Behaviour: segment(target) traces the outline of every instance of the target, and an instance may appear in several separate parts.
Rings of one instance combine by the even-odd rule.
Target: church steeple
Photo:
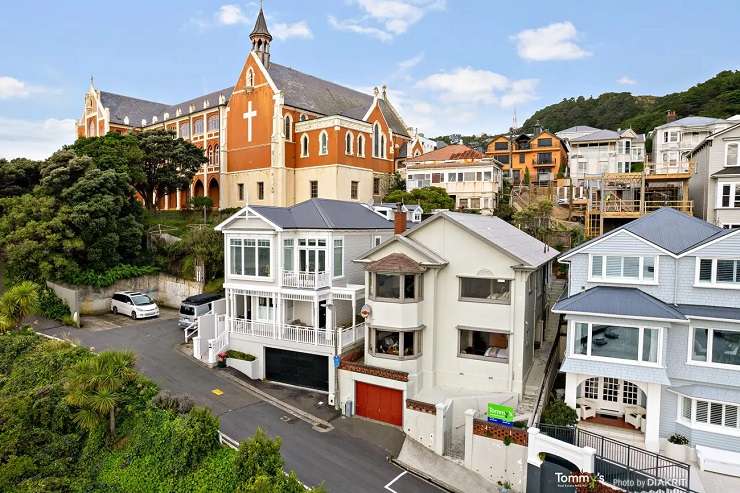
[[[268,30],[262,7],[260,9],[254,28],[250,35],[250,39],[252,42],[252,51],[254,51],[260,59],[265,67],[269,69],[270,57],[270,44],[272,37]]]

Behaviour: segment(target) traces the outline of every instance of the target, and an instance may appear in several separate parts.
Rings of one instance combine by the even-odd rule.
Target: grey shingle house
[[[566,295],[554,306],[553,312],[565,315],[568,325],[566,356],[560,370],[566,374],[565,403],[578,409],[582,418],[592,417],[592,413],[621,419],[644,434],[644,446],[656,452],[671,434],[679,433],[689,438],[691,444],[740,452],[740,230],[727,230],[668,208],[664,208],[581,245],[562,256],[559,261],[570,265]]]

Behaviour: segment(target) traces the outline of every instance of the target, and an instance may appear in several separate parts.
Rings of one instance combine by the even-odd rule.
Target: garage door
[[[265,348],[266,378],[270,380],[303,387],[313,388],[319,390],[328,391],[328,369],[329,361],[327,356],[311,354],[272,348]]]
[[[357,415],[389,423],[398,426],[402,426],[402,391],[385,387],[360,382],[356,382],[355,395]]]

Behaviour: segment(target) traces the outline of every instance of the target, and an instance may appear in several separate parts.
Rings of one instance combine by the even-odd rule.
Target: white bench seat
[[[700,469],[703,471],[710,471],[733,476],[740,477],[740,453],[699,445],[695,446]]]

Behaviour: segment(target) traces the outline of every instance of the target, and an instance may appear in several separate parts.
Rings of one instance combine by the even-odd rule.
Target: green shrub
[[[226,357],[236,359],[247,361],[253,361],[257,358],[253,355],[249,354],[239,351],[235,350],[227,350],[226,353]]]
[[[542,413],[541,420],[542,423],[561,426],[573,426],[577,423],[578,419],[576,411],[567,405],[564,401],[558,400],[553,400],[545,407]]]
[[[688,438],[683,435],[676,433],[669,437],[668,442],[673,444],[682,445],[687,445],[690,443],[689,442]]]
[[[77,327],[78,325],[74,318],[71,315],[67,314],[62,317],[60,321],[66,326],[71,327]]]
[[[102,272],[88,270],[67,276],[64,281],[71,284],[78,285],[90,286],[98,288],[108,287],[120,280],[155,274],[159,272],[158,268],[154,266],[137,266],[126,264],[122,264]]]
[[[203,290],[204,293],[217,293],[223,290],[224,278],[220,277],[209,281],[204,285]]]
[[[43,317],[63,322],[63,318],[71,314],[68,305],[60,298],[56,294],[53,290],[45,286],[44,288],[39,290],[39,307],[40,313]]]

